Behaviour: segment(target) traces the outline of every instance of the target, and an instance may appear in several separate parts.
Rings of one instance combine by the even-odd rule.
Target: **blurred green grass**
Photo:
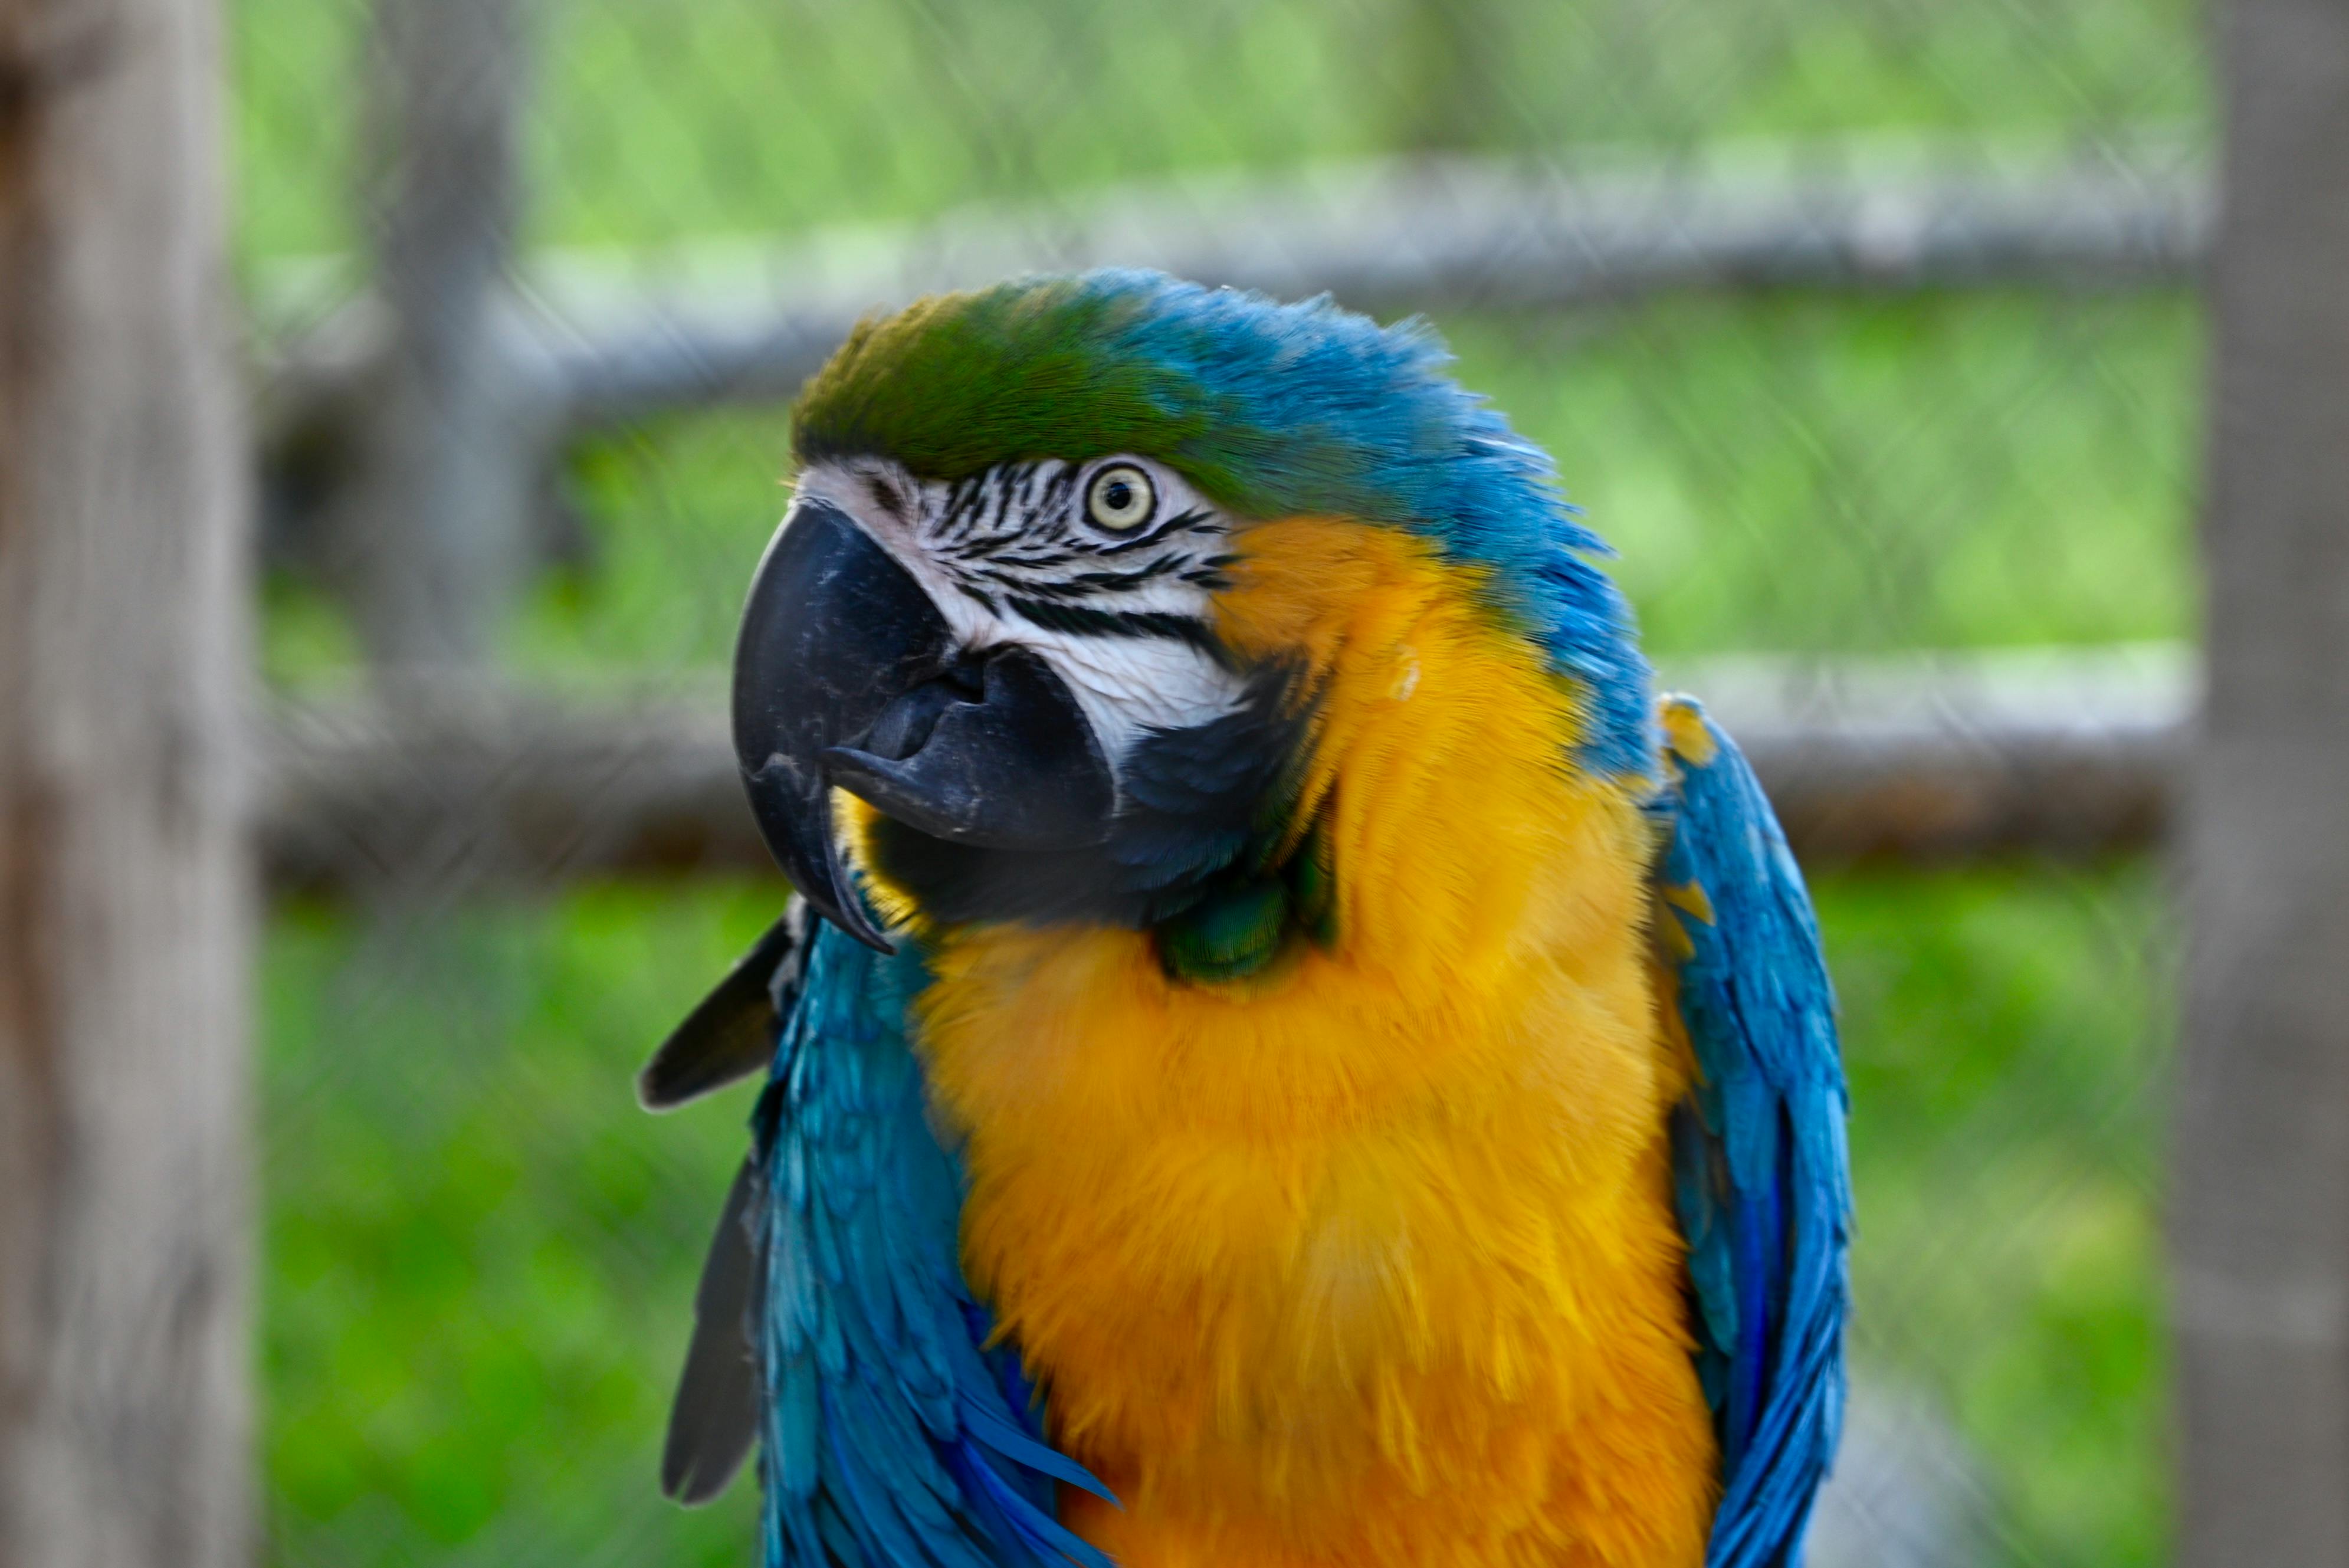
[[[265,950],[264,1366],[272,1559],[280,1564],[741,1563],[752,1555],[747,1486],[706,1514],[671,1511],[654,1492],[657,1445],[702,1243],[742,1137],[740,1095],[657,1122],[634,1110],[627,1078],[645,1051],[764,924],[779,888],[730,883],[579,889],[545,901],[279,909]],[[1728,7],[1482,0],[1473,60],[1430,47],[1428,0],[1206,0],[1182,6],[1044,0],[563,0],[542,10],[533,243],[623,244],[923,215],[977,198],[1067,195],[1105,181],[1464,143],[1506,149],[1940,130],[2070,146],[2138,122],[2204,123],[2199,10],[2188,0],[2050,0],[2037,5],[1771,0]],[[2180,293],[1667,298],[1551,317],[1445,317],[1464,376],[1557,456],[1568,490],[1613,543],[1655,651],[1855,650],[2184,636],[2192,628],[2188,533],[2200,322]],[[1846,1015],[1861,1220],[1855,1354],[1868,1372],[1935,1396],[1982,1455],[2002,1519],[2001,1562],[2101,1568],[2161,1559],[2163,1397],[2154,1199],[2171,958],[2164,897],[2149,867],[1831,877],[1818,893]],[[782,418],[730,411],[609,434],[575,453],[570,478],[592,531],[592,566],[543,582],[506,630],[509,662],[539,680],[707,679],[725,659],[746,570],[781,507]],[[231,0],[243,262],[348,244],[363,8],[353,0]],[[264,646],[281,684],[347,679],[354,649],[339,616],[310,588],[269,584]]]

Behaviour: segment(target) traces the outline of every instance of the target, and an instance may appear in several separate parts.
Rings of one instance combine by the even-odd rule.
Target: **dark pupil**
[[[1112,482],[1103,492],[1107,509],[1112,512],[1121,512],[1126,509],[1132,500],[1133,493],[1131,485],[1126,482],[1121,480]]]

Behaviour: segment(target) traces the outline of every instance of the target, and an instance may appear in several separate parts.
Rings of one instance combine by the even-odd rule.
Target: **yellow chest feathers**
[[[1144,933],[987,928],[948,934],[920,1008],[920,1039],[942,1116],[966,1144],[966,1270],[1050,1391],[1054,1435],[1122,1492],[1128,1512],[1081,1514],[1079,1526],[1139,1563],[1556,1563],[1675,1568],[1698,1563],[1713,1481],[1710,1429],[1689,1360],[1681,1244],[1669,1210],[1665,1116],[1685,1077],[1659,1025],[1646,941],[1648,830],[1624,788],[1568,769],[1573,696],[1464,597],[1458,577],[1394,531],[1301,519],[1254,528],[1222,608],[1224,636],[1242,651],[1303,658],[1321,691],[1305,800],[1319,815],[1336,882],[1335,933],[1246,981],[1204,986],[1168,980]]]

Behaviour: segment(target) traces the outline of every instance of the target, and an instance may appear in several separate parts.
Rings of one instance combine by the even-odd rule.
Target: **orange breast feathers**
[[[1252,528],[1221,609],[1224,637],[1246,654],[1304,659],[1321,691],[1304,798],[1321,819],[1337,882],[1336,932],[1247,981],[1209,986],[1169,981],[1142,932],[994,928],[949,934],[920,1007],[921,1042],[941,1115],[964,1142],[971,1185],[964,1220],[966,1272],[1048,1388],[1054,1437],[1121,1494],[1125,1511],[1072,1503],[1072,1523],[1132,1568],[1495,1564],[1697,1568],[1717,1487],[1712,1428],[1692,1366],[1682,1243],[1670,1210],[1666,1117],[1686,1075],[1661,1025],[1649,958],[1648,829],[1626,788],[1571,770],[1575,695],[1472,598],[1470,581],[1398,531],[1303,518]]]

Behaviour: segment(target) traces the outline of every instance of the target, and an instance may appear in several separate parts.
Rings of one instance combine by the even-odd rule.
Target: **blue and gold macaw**
[[[1693,701],[1654,699],[1627,609],[1539,452],[1454,381],[1426,330],[1132,272],[1100,272],[936,297],[860,327],[795,406],[795,498],[753,578],[736,659],[733,736],[757,822],[802,898],[647,1064],[641,1096],[662,1107],[761,1071],[752,1143],[708,1264],[666,1461],[672,1495],[704,1500],[760,1447],[766,1561],[796,1568],[1778,1568],[1794,1563],[1838,1426],[1848,1211],[1843,1092],[1828,985],[1804,886],[1754,774]]]

